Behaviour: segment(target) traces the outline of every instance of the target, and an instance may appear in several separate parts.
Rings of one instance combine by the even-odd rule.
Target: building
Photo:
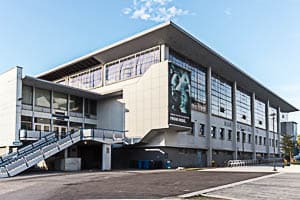
[[[1,75],[1,94],[8,98],[1,98],[1,105],[7,105],[0,110],[1,116],[5,116],[5,120],[1,120],[1,134],[0,138],[2,149],[6,151],[17,149],[35,140],[39,140],[49,132],[54,132],[61,136],[76,133],[80,129],[87,134],[94,134],[93,130],[117,131],[122,140],[115,141],[115,134],[108,136],[109,141],[102,140],[101,144],[105,144],[101,151],[91,147],[86,151],[82,146],[96,146],[95,136],[90,143],[81,137],[80,143],[66,147],[60,158],[81,158],[81,164],[87,168],[100,167],[96,164],[89,166],[91,159],[95,163],[99,163],[96,158],[100,154],[107,159],[112,158],[112,168],[125,168],[135,165],[136,160],[152,160],[164,162],[170,159],[172,167],[183,166],[209,166],[214,162],[218,165],[223,165],[226,160],[235,159],[256,159],[280,156],[280,115],[299,110],[259,83],[181,28],[172,22],[167,22],[52,69],[35,77],[22,76],[22,68],[15,68]],[[107,167],[102,169],[110,169],[110,160]],[[84,158],[87,154],[94,158]],[[112,156],[109,150],[112,146]]]
[[[284,121],[286,122],[281,122],[281,131],[282,135],[286,135],[293,136],[292,138],[293,142],[295,145],[294,151],[294,155],[298,155],[299,153],[299,151],[297,147],[297,134],[298,136],[297,129],[297,123],[293,121]]]

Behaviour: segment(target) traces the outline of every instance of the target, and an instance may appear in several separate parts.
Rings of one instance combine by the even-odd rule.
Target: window
[[[269,107],[269,130],[273,132],[277,132],[277,110],[275,108],[271,107]]]
[[[32,130],[32,117],[25,116],[21,116],[21,129],[26,130]]]
[[[259,128],[265,129],[266,127],[266,123],[265,125],[266,120],[265,115],[266,115],[265,108],[265,103],[262,102],[256,99],[255,102],[255,126]]]
[[[43,107],[50,108],[51,102],[50,104],[51,100],[51,94],[49,90],[47,90],[36,88],[35,91],[35,105],[38,106]]]
[[[211,99],[212,97],[212,114],[229,119],[232,119],[232,89],[230,85],[224,80],[216,75],[213,75],[211,80],[212,88],[211,95],[212,93]]]
[[[266,146],[266,136],[265,138],[264,136],[263,141],[264,146]]]
[[[216,127],[212,126],[211,129],[211,134],[212,138],[216,138]]]
[[[220,128],[219,130],[220,134],[220,139],[223,140],[224,140],[224,135],[225,129],[224,128]]]
[[[92,115],[96,115],[97,113],[97,101],[88,99],[85,99],[85,115],[87,116]]]
[[[31,105],[33,104],[33,88],[30,86],[23,85],[22,88],[22,104]]]
[[[255,136],[255,143],[257,146],[258,142],[258,136]]]
[[[232,130],[228,130],[228,139],[229,141],[232,140]]]
[[[170,49],[169,58],[169,60],[175,64],[184,68],[190,71],[191,73],[191,89],[192,105],[192,109],[203,112],[206,112],[206,71],[203,67],[184,57],[180,55],[174,51]]]
[[[251,125],[251,100],[250,96],[243,92],[239,90],[236,91],[237,116],[237,121],[247,124]]]
[[[53,108],[59,110],[66,111],[67,109],[67,105],[68,99],[67,94],[60,93],[54,92],[53,95]]]
[[[71,112],[82,113],[83,105],[83,99],[81,97],[73,96],[71,94],[70,99],[70,110]]]
[[[242,132],[242,143],[245,143],[246,141],[246,133]]]
[[[119,81],[124,80],[144,74],[150,67],[152,65],[156,63],[160,62],[160,49],[159,47],[155,47],[128,57],[117,60],[107,64],[106,67],[106,78],[105,76],[106,83],[113,83]]]
[[[240,132],[237,132],[237,142],[240,142]]]
[[[199,131],[199,135],[201,136],[205,136],[205,125],[204,124],[200,124]]]
[[[275,143],[276,147],[278,147],[278,140],[276,140]]]
[[[86,70],[84,71],[71,76],[70,75],[69,84],[70,86],[85,89],[95,88],[101,86],[102,86],[102,69],[101,67],[97,67],[97,68]]]
[[[262,136],[259,136],[259,145],[262,145]]]
[[[251,143],[251,134],[248,134],[248,143]]]

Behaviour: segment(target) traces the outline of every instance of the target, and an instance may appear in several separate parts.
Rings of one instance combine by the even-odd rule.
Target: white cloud
[[[226,8],[228,9],[225,9],[224,13],[229,16],[233,15],[232,14],[231,8]]]
[[[122,10],[123,14],[128,15],[133,19],[152,20],[150,21],[161,22],[168,21],[172,19],[174,19],[179,16],[190,14],[188,10],[185,10],[181,8],[179,8],[173,5],[169,5],[174,1],[172,0],[133,0],[132,2],[132,6],[130,7],[125,8]]]

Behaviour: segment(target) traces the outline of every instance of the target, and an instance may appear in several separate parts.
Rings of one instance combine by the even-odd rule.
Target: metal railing
[[[48,134],[43,136],[39,134],[39,140],[30,144],[19,149],[15,152],[10,153],[0,157],[0,177],[6,177],[13,176],[31,167],[41,161],[46,159],[55,154],[82,140],[92,140],[104,142],[113,143],[119,143],[124,141],[125,137],[125,131],[112,130],[108,129],[81,129],[75,132],[70,132],[64,135],[59,136],[56,132],[52,132]]]
[[[284,162],[282,158],[270,158],[268,159],[264,159],[248,160],[230,160],[226,162],[226,166],[229,167],[234,167],[249,166],[266,165],[274,163],[274,161],[278,163]]]

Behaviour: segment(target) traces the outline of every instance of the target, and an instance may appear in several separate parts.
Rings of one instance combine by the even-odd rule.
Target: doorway
[[[82,141],[84,142],[80,142],[78,146],[78,154],[81,159],[81,168],[84,170],[88,170],[95,169],[99,170],[102,169],[102,144],[97,142],[91,141]]]

